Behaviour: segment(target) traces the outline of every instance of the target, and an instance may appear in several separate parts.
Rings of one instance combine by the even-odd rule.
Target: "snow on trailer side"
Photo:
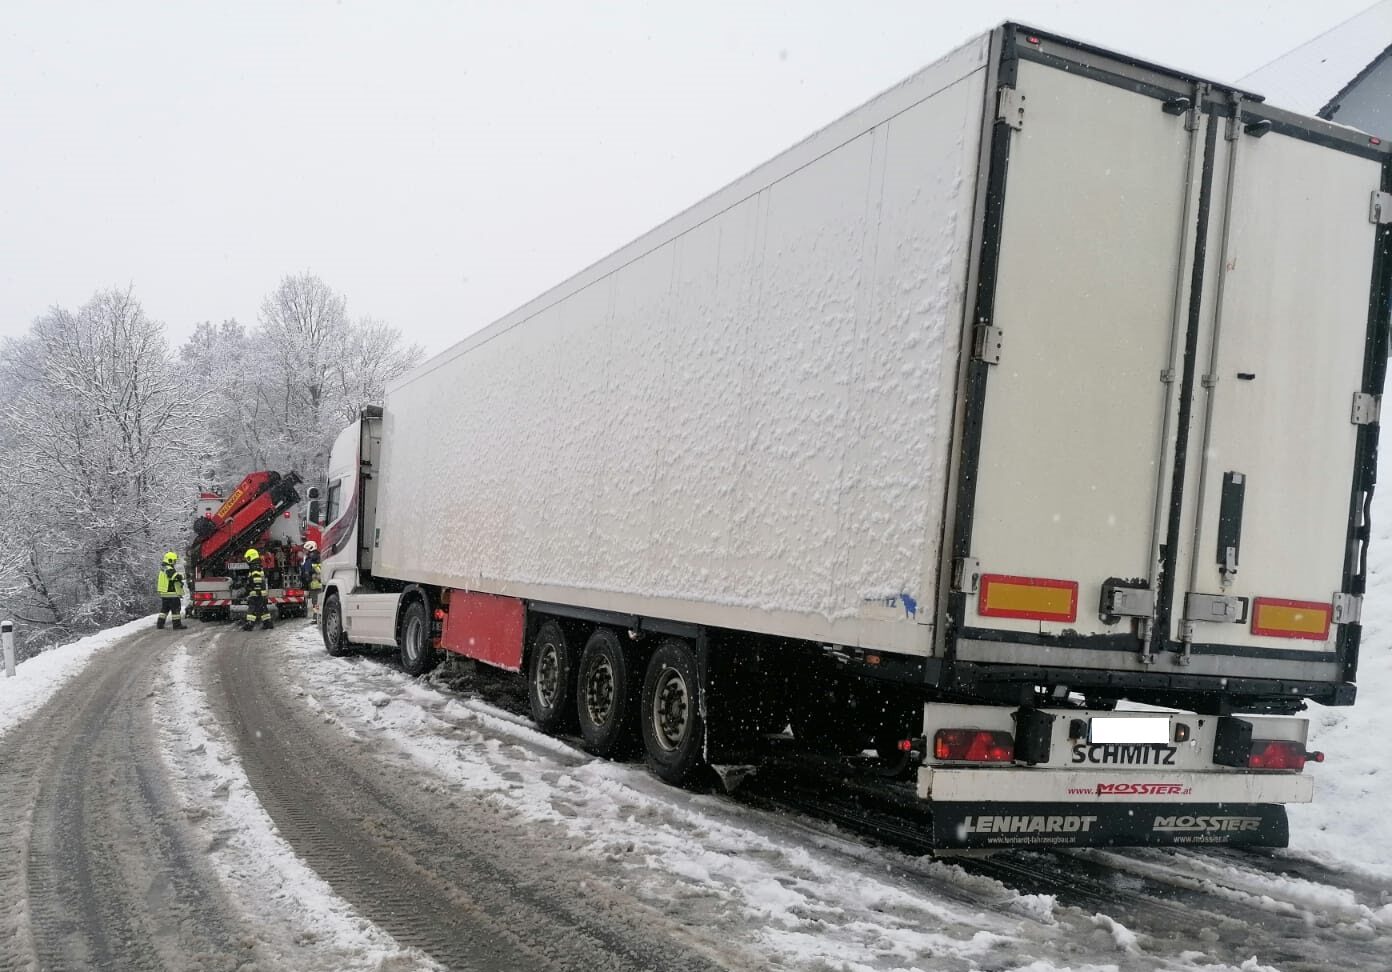
[[[929,648],[989,40],[983,36],[527,306],[426,364],[387,390],[374,572],[388,577],[745,630],[924,654]]]

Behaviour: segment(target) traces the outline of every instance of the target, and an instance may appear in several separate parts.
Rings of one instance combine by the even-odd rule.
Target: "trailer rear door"
[[[977,328],[982,387],[973,406],[982,428],[969,521],[962,523],[980,579],[965,601],[964,628],[984,633],[1116,635],[1120,627],[1099,617],[1098,592],[1109,577],[1151,586],[1156,504],[1163,484],[1166,420],[1174,384],[1161,381],[1173,359],[1178,290],[1184,286],[1194,179],[1191,163],[1193,140],[1183,114],[1166,113],[1157,98],[1032,61],[1021,61],[1012,89],[1026,99],[1023,125],[997,146],[1008,150],[993,306],[983,317],[994,331]]]
[[[1173,613],[1181,652],[1254,655],[1246,670],[1281,672],[1281,660],[1334,660],[1342,621],[1356,619],[1356,605],[1346,598],[1362,561],[1357,532],[1363,513],[1359,444],[1376,418],[1376,397],[1368,393],[1370,292],[1374,280],[1381,161],[1372,150],[1361,154],[1345,143],[1320,140],[1312,132],[1274,124],[1254,107],[1246,110],[1219,144],[1224,190],[1214,196],[1225,223],[1211,290],[1217,313],[1209,322],[1194,390],[1194,480],[1184,488],[1188,516]]]

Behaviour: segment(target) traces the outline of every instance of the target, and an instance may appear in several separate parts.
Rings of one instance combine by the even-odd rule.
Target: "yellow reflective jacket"
[[[249,570],[247,596],[265,596],[267,592],[266,580],[264,571],[257,566]]]
[[[312,572],[310,576],[309,587],[310,590],[318,590],[322,588],[321,577],[321,564],[317,561],[312,562]]]
[[[157,591],[160,597],[181,597],[184,593],[184,581],[182,573],[172,566],[165,566],[160,571],[157,578]]]

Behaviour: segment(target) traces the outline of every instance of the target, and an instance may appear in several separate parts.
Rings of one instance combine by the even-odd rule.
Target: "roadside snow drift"
[[[17,665],[15,678],[6,678],[0,668],[0,737],[38,710],[65,684],[85,667],[94,654],[113,645],[127,635],[153,625],[153,616],[132,621],[124,625],[104,630],[74,642],[48,650]]]

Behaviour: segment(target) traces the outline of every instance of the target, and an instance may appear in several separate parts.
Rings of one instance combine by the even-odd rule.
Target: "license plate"
[[[1168,743],[1170,738],[1170,722],[1168,716],[1154,717],[1113,717],[1097,716],[1090,719],[1088,742],[1102,744],[1143,744]]]

